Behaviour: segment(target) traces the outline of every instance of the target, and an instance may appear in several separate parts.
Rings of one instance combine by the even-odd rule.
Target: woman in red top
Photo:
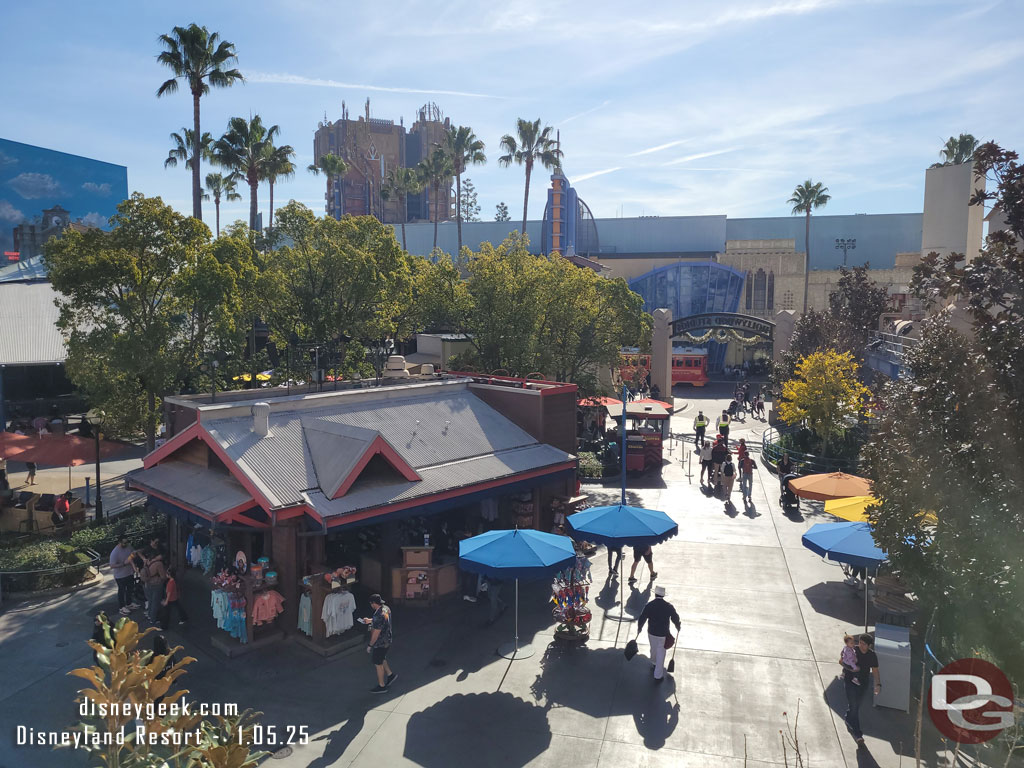
[[[172,607],[177,611],[179,619],[179,625],[184,625],[188,620],[187,614],[180,602],[180,597],[176,575],[176,568],[173,566],[167,569],[168,579],[165,585],[165,596],[162,602],[161,621],[160,623],[163,630],[166,631],[170,622],[170,615]]]

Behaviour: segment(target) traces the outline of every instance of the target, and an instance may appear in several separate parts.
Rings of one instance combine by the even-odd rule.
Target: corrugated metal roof
[[[418,470],[423,480],[413,483],[357,483],[342,497],[332,500],[318,490],[304,495],[306,501],[322,517],[334,517],[357,511],[413,499],[445,491],[512,476],[516,474],[558,464],[571,460],[572,456],[549,445],[536,444],[504,451],[491,455],[475,457]]]
[[[195,464],[178,461],[167,461],[150,468],[129,473],[128,482],[133,487],[157,493],[182,502],[189,506],[214,516],[252,500],[252,496],[232,477]]]
[[[0,267],[0,283],[20,281],[48,281],[48,273],[42,256],[37,256]]]
[[[317,408],[301,407],[286,411],[287,403],[273,403],[269,421],[270,435],[262,438],[253,433],[251,418],[237,416],[220,419],[204,413],[201,423],[237,464],[265,494],[273,507],[300,503],[306,490],[321,489],[301,422],[310,419],[378,432],[410,466],[417,470],[538,444],[535,439],[467,390],[446,388],[440,391],[400,399],[391,393],[387,397],[351,400],[340,398]]]
[[[375,431],[308,418],[301,420],[307,447],[317,475],[318,485],[332,499],[365,452],[380,434]]]
[[[49,283],[12,283],[0,283],[0,364],[11,365],[30,365],[63,363],[67,355],[63,339],[56,325],[59,315],[55,302],[57,294]]]

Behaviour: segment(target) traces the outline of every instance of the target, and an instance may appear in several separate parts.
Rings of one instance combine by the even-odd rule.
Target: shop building
[[[321,620],[325,603],[343,610],[349,601],[330,596],[346,589],[343,567],[355,569],[353,592],[356,596],[379,592],[395,602],[426,605],[459,589],[458,537],[492,528],[531,527],[550,530],[557,499],[572,496],[576,489],[575,385],[509,379],[430,376],[407,383],[296,396],[281,391],[218,393],[216,404],[199,395],[167,398],[168,441],[144,459],[144,468],[128,475],[128,487],[148,493],[152,506],[169,513],[169,558],[180,567],[197,560],[213,575],[225,570],[240,556],[258,566],[235,581],[232,600],[244,600],[253,610],[267,584],[267,570],[274,571],[275,606],[268,630],[249,626],[245,640],[296,628],[302,616],[315,639],[329,645],[332,620]],[[229,650],[244,640],[226,626],[219,643]]]

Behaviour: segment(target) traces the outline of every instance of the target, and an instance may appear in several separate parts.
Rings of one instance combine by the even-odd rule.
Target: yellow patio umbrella
[[[252,380],[252,373],[245,373],[233,377],[233,381],[243,381],[248,382]],[[267,373],[257,373],[255,378],[259,381],[269,381],[272,377]]]
[[[856,496],[825,500],[825,512],[851,522],[868,522],[868,517],[866,511],[867,507],[877,504],[878,500],[872,496]]]

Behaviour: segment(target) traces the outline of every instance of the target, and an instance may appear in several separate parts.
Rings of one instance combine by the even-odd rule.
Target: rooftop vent
[[[266,402],[257,402],[251,406],[251,412],[253,419],[253,423],[252,428],[254,433],[262,437],[269,435],[269,417],[271,409],[270,404]]]

